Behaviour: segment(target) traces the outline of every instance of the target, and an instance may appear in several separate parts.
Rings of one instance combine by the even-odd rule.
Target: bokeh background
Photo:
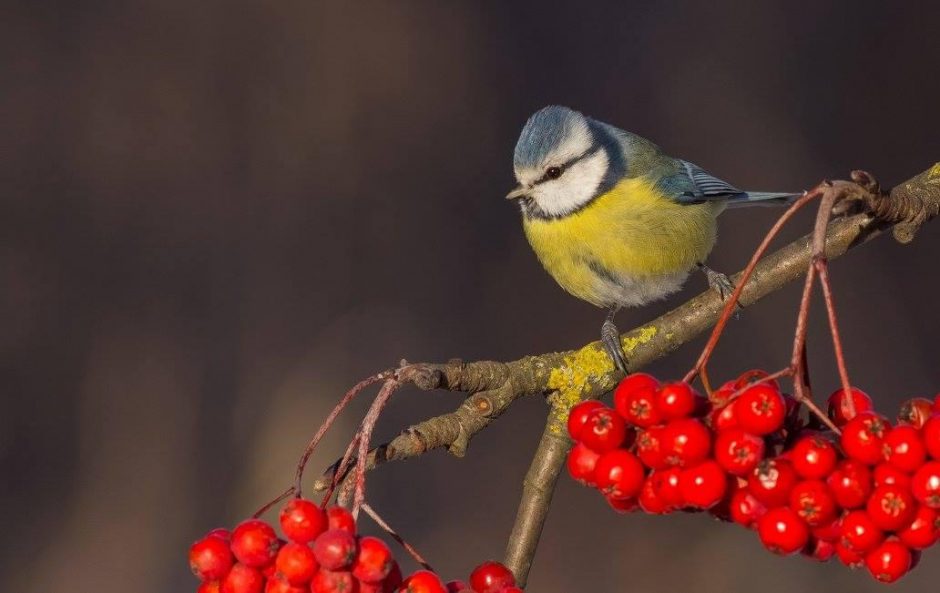
[[[164,593],[196,589],[184,560],[189,543],[210,527],[234,524],[289,483],[297,453],[341,392],[358,379],[399,360],[502,359],[577,346],[596,337],[601,312],[566,295],[543,273],[522,236],[517,212],[501,198],[511,186],[511,151],[528,114],[549,103],[563,103],[647,137],[744,188],[795,191],[863,167],[893,185],[940,160],[937,114],[940,4],[921,2],[394,2],[92,1],[6,2],[2,7],[0,289],[0,590]],[[529,585],[533,592],[881,591],[865,574],[764,553],[751,533],[694,515],[661,519],[613,516],[597,495],[562,478]],[[530,456],[540,433],[545,404],[534,399],[521,402],[477,439],[463,461],[438,453],[376,471],[370,481],[370,500],[446,575],[463,578],[479,560],[501,556]],[[853,379],[892,415],[901,399],[940,391],[937,257],[940,253],[940,225],[933,224],[905,248],[884,238],[835,263],[833,270]],[[798,290],[794,286],[745,311],[723,343],[712,374],[719,378],[755,366],[780,367],[787,358]],[[725,215],[711,266],[730,272],[741,267],[776,212],[759,208]],[[399,394],[377,430],[383,440],[412,422],[456,407],[460,395],[409,391]],[[822,316],[815,315],[810,343],[814,381],[824,393],[837,383]],[[895,592],[932,590],[940,575],[940,554],[933,550]],[[313,463],[319,469],[341,451],[364,402],[346,414]],[[705,287],[695,276],[682,296],[618,317],[625,329],[664,311]],[[702,340],[651,367],[670,378],[689,368]],[[787,236],[806,233],[810,218],[802,217]]]

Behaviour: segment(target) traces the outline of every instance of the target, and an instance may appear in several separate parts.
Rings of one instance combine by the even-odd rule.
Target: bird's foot
[[[626,360],[620,340],[620,332],[612,320],[608,318],[601,327],[601,341],[616,367],[625,375],[629,373]]]
[[[713,290],[717,292],[722,300],[726,300],[731,296],[735,289],[734,283],[724,274],[711,269],[705,265],[700,263],[698,267],[705,274],[709,287]],[[743,308],[739,301],[736,307]]]

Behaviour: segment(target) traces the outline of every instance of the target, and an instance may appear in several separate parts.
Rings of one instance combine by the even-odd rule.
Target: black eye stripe
[[[595,143],[593,146],[581,154],[572,158],[557,166],[550,167],[542,177],[535,181],[533,185],[537,185],[557,178],[569,168],[578,162],[595,154],[603,147],[599,144]],[[560,173],[555,177],[549,176],[549,171],[556,168],[560,169]]]

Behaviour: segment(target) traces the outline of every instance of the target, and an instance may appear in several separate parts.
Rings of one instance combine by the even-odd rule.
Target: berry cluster
[[[357,536],[355,520],[347,510],[341,507],[332,507],[325,510],[309,500],[294,498],[285,505],[280,514],[280,526],[288,542],[280,539],[271,525],[259,519],[250,519],[241,523],[231,532],[225,529],[215,529],[191,546],[189,555],[190,565],[195,575],[202,580],[198,593],[338,593],[391,593],[403,582],[401,572],[388,547],[382,540],[369,536]]]
[[[521,593],[510,570],[496,562],[484,562],[472,572],[469,586],[461,581],[452,581],[446,584],[430,570],[419,570],[405,578],[387,545],[380,538],[357,535],[356,521],[347,509],[337,506],[324,509],[307,499],[293,498],[283,508],[278,519],[286,540],[280,539],[271,524],[258,519],[245,520],[232,531],[222,528],[213,530],[192,545],[189,552],[190,567],[201,583],[196,593],[458,593]]]
[[[784,555],[799,553],[823,562],[835,557],[851,568],[865,566],[878,581],[894,582],[915,567],[921,552],[940,540],[940,395],[934,402],[919,397],[904,404],[896,425],[874,412],[871,399],[861,390],[837,390],[829,399],[829,429],[812,416],[804,419],[798,401],[786,394],[762,371],[750,371],[704,398],[685,382],[660,384],[653,376],[641,373],[628,376],[615,388],[613,409],[598,401],[584,401],[571,410],[567,428],[575,444],[568,457],[568,469],[573,478],[602,492],[611,506],[621,513],[639,509],[650,514],[706,511],[721,519],[755,530],[766,549]]]

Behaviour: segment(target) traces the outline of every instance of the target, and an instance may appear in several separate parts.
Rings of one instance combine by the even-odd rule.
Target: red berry
[[[846,547],[860,553],[866,553],[879,545],[884,539],[884,534],[865,511],[851,511],[844,516],[841,521],[840,542]]]
[[[471,588],[477,593],[501,593],[504,588],[515,586],[515,579],[513,573],[499,562],[491,561],[487,561],[476,567],[472,572],[469,579]]]
[[[717,462],[710,460],[682,471],[679,477],[679,487],[682,499],[686,505],[702,509],[709,509],[719,503],[724,497],[728,487],[728,476]]]
[[[445,585],[448,593],[457,593],[461,591],[469,591],[469,585],[462,581],[454,580],[455,581],[450,581]]]
[[[601,453],[614,449],[622,445],[626,437],[627,427],[625,421],[612,409],[605,407],[589,411],[585,423],[579,434],[581,442],[596,452]]]
[[[329,571],[339,571],[350,567],[356,557],[357,550],[356,542],[353,536],[343,529],[331,529],[319,536],[315,542],[313,550],[317,561],[322,567]]]
[[[752,369],[743,373],[734,381],[733,386],[735,390],[741,389],[759,381],[770,375],[767,371],[760,369]],[[767,381],[763,381],[762,384],[766,385],[779,390],[779,383],[774,379]]]
[[[763,459],[765,452],[765,442],[762,438],[740,429],[730,429],[718,433],[715,440],[714,453],[715,459],[725,471],[736,476],[744,476],[752,472],[759,462]]]
[[[684,382],[666,383],[660,387],[656,395],[655,405],[664,418],[668,420],[689,417],[696,409],[699,396],[689,384]]]
[[[615,405],[618,412],[626,421],[633,425],[645,428],[661,423],[664,419],[655,404],[657,391],[655,388],[647,387],[632,391],[619,400],[615,397]]]
[[[390,593],[398,588],[401,584],[403,580],[403,576],[400,567],[394,559],[392,561],[392,568],[389,574],[383,582],[384,588],[382,593]]]
[[[933,402],[925,398],[913,398],[903,403],[899,411],[898,418],[899,424],[904,424],[912,426],[919,430],[933,414]]]
[[[605,498],[611,508],[620,513],[629,513],[635,511],[638,507],[638,502],[636,498],[615,498],[608,495]]]
[[[358,546],[358,552],[352,570],[354,576],[361,581],[373,583],[379,582],[386,578],[392,569],[393,559],[391,551],[387,545],[380,539],[370,536],[359,537]]]
[[[641,509],[648,514],[659,515],[670,513],[672,508],[662,497],[655,484],[656,476],[654,471],[646,480],[643,485],[638,499],[638,503]]]
[[[927,506],[934,509],[940,509],[940,461],[933,461],[927,463],[916,472],[912,480],[911,486],[913,494],[918,501]]]
[[[586,423],[589,413],[596,409],[606,407],[602,402],[595,400],[588,400],[579,403],[570,410],[567,422],[567,427],[569,434],[573,440],[578,441],[580,433]]]
[[[916,514],[917,506],[913,495],[908,488],[895,485],[883,485],[874,490],[867,504],[867,511],[873,522],[881,529],[885,531],[895,531],[901,529],[910,524]]]
[[[231,549],[238,561],[250,567],[261,567],[271,562],[277,554],[280,544],[274,529],[263,521],[255,519],[249,519],[238,525],[232,533]]]
[[[321,567],[316,573],[311,581],[310,588],[311,593],[359,593],[359,584],[350,571],[331,571]]]
[[[632,422],[627,413],[629,406],[628,401],[634,393],[647,390],[657,390],[659,387],[659,381],[647,373],[634,373],[624,378],[617,386],[614,391],[614,407],[625,419]]]
[[[865,563],[872,576],[879,581],[886,583],[893,583],[910,571],[912,564],[912,555],[910,550],[897,540],[892,539],[884,542],[866,556]]]
[[[835,542],[835,549],[836,555],[842,564],[853,569],[861,568],[865,563],[865,554],[854,550],[846,546],[841,542]]]
[[[790,508],[795,511],[806,524],[812,527],[828,525],[835,519],[838,511],[834,497],[826,484],[819,480],[809,480],[798,483],[790,492]]]
[[[294,498],[287,503],[280,512],[279,521],[284,535],[293,542],[302,543],[309,543],[326,530],[327,526],[326,514],[319,506],[309,500]]]
[[[275,563],[277,573],[291,585],[298,586],[308,583],[319,568],[313,550],[305,544],[291,542],[284,545],[278,553]]]
[[[923,465],[927,457],[927,451],[919,431],[912,426],[904,425],[893,428],[884,438],[884,456],[887,462],[901,470],[912,474]]]
[[[221,582],[220,589],[221,593],[262,593],[264,586],[264,577],[258,569],[240,563],[236,563]]]
[[[666,504],[669,509],[674,509],[684,506],[684,501],[680,486],[680,478],[682,470],[677,467],[672,467],[664,470],[654,471],[649,476],[659,498]]]
[[[737,399],[722,407],[715,408],[709,415],[709,420],[710,424],[715,431],[724,431],[739,427],[735,410],[735,406]]]
[[[638,494],[645,478],[643,465],[633,454],[624,449],[616,449],[602,454],[597,461],[594,474],[594,480],[598,488],[607,495],[617,498],[629,498]]]
[[[744,488],[738,488],[732,495],[729,505],[729,514],[732,521],[747,528],[754,528],[759,520],[767,511],[767,507],[755,498],[746,487]]]
[[[809,435],[799,439],[791,449],[790,458],[796,471],[802,478],[812,480],[824,479],[831,474],[836,467],[838,460],[838,454],[833,444],[825,438],[819,435]]]
[[[779,507],[769,510],[758,522],[758,534],[764,546],[772,552],[783,555],[794,554],[805,547],[809,539],[809,530],[807,526],[792,509],[785,507]]]
[[[846,423],[842,430],[841,443],[843,449],[847,456],[870,465],[876,464],[883,459],[884,447],[884,439],[890,429],[885,418],[873,412],[862,412]]]
[[[924,425],[922,429],[921,435],[929,455],[936,460],[940,460],[940,413],[935,413]],[[940,395],[937,400],[940,401]]]
[[[910,488],[912,481],[911,476],[903,471],[894,466],[885,462],[876,466],[872,472],[873,479],[875,488],[885,485],[896,485]]]
[[[811,537],[806,547],[802,550],[802,554],[819,562],[828,562],[836,553],[836,544],[830,541],[820,540]]]
[[[578,443],[573,446],[568,455],[567,460],[567,467],[570,475],[577,481],[589,486],[595,486],[595,469],[600,455],[592,450],[582,443]]]
[[[270,579],[275,578],[277,570],[276,569],[276,561],[265,565],[259,569],[264,577],[266,579]]]
[[[918,509],[912,522],[907,526],[898,532],[898,536],[901,541],[910,548],[917,550],[921,550],[926,549],[934,545],[940,538],[940,514],[934,509],[921,505]]]
[[[427,570],[419,570],[414,573],[404,580],[398,591],[402,593],[447,593],[447,589],[438,576]]]
[[[846,395],[843,389],[839,389],[832,393],[828,399],[828,415],[834,424],[841,427],[851,420],[858,414],[869,411],[873,409],[873,404],[871,398],[864,392],[856,388],[852,388],[851,400],[854,405],[854,415],[850,408],[849,399]]]
[[[660,426],[654,426],[645,429],[637,436],[637,454],[640,460],[648,467],[652,469],[662,469],[668,467],[668,463],[662,441],[663,435],[664,427]]]
[[[841,531],[841,524],[840,519],[837,518],[826,524],[822,524],[811,528],[811,534],[813,538],[824,541],[835,542],[840,539]]]
[[[343,507],[339,506],[332,506],[326,510],[327,518],[327,529],[330,530],[338,529],[343,530],[354,536],[356,535],[356,522],[350,511]]]
[[[873,488],[871,470],[864,464],[854,460],[842,460],[836,469],[827,479],[827,484],[830,488],[836,501],[841,508],[850,509],[859,508],[865,504]]]
[[[192,544],[189,553],[189,561],[191,570],[196,577],[203,581],[212,581],[221,579],[228,573],[234,563],[234,559],[227,542],[217,537],[208,536]]]
[[[197,589],[197,593],[220,593],[221,589],[221,585],[220,581],[211,581],[207,582],[202,582]]]
[[[310,589],[308,586],[296,586],[292,585],[282,578],[278,576],[272,576],[271,578],[267,578],[264,590],[264,593],[309,593]]]
[[[769,385],[761,384],[749,388],[738,398],[734,408],[738,424],[741,428],[753,434],[761,436],[773,433],[782,427],[787,411],[784,399],[778,390]]]
[[[781,458],[763,460],[748,477],[748,489],[757,499],[769,508],[778,507],[788,504],[791,491],[798,481],[798,477],[790,462]]]
[[[216,528],[207,533],[205,537],[214,537],[219,538],[226,542],[231,542],[231,531],[225,528]]]
[[[711,433],[707,427],[697,419],[687,418],[672,421],[666,425],[662,433],[662,446],[665,453],[667,462],[671,465],[681,467],[686,467],[694,465],[708,458],[711,450]]]

